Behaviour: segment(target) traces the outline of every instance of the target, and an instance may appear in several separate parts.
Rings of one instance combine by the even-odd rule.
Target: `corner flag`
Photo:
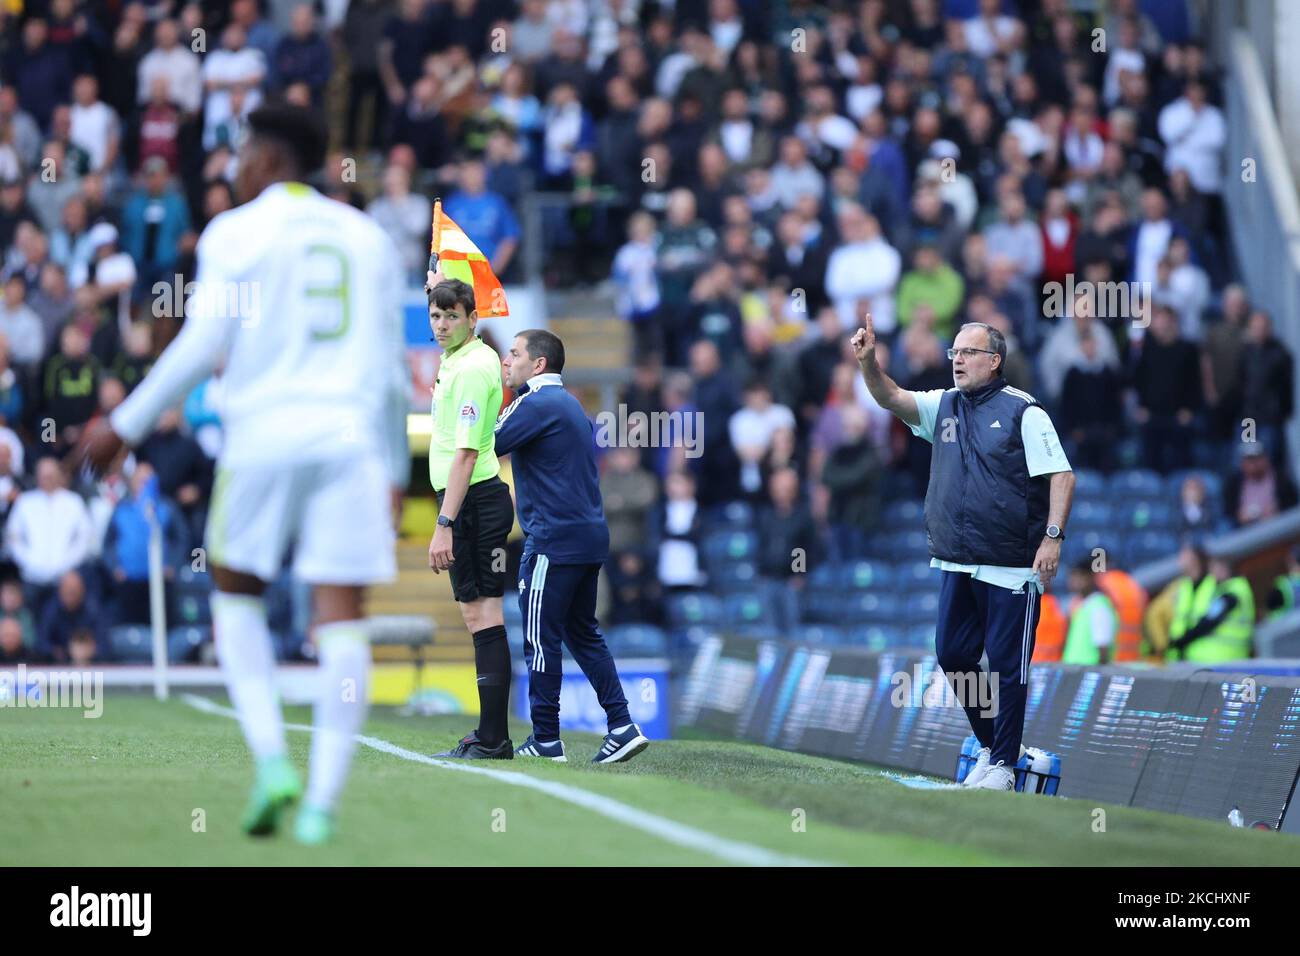
[[[436,271],[440,265],[444,276],[466,282],[474,288],[477,311],[480,317],[508,316],[509,312],[504,291],[500,282],[494,274],[486,257],[455,222],[443,212],[440,199],[435,199],[429,267],[429,271]]]

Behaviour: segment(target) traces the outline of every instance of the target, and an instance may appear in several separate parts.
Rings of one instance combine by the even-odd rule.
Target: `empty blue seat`
[[[772,641],[783,640],[786,635],[781,634],[773,625],[756,623],[737,626],[731,629],[731,633],[740,638],[757,641]]]
[[[840,568],[834,569],[838,572],[834,583],[837,588],[868,589],[888,589],[894,586],[896,576],[892,565],[878,561],[864,561],[851,562]]]
[[[729,594],[723,601],[723,622],[729,627],[735,629],[754,627],[773,628],[777,624],[773,607],[759,591]]]
[[[1071,530],[1103,530],[1111,526],[1114,519],[1113,509],[1110,503],[1102,500],[1076,500],[1070,514],[1069,522]]]
[[[152,640],[150,627],[141,625],[119,625],[109,629],[107,637],[110,652],[114,660],[121,662],[147,662],[152,660]]]
[[[845,630],[846,643],[878,652],[902,646],[904,630],[891,623],[849,626]]]
[[[1107,484],[1105,476],[1101,473],[1093,470],[1082,469],[1074,471],[1075,481],[1074,495],[1076,499],[1085,498],[1100,498],[1105,495]]]
[[[889,502],[883,510],[883,528],[887,531],[905,530],[923,527],[924,517],[924,503],[913,498]]]
[[[186,625],[207,625],[211,623],[210,592],[206,587],[178,583],[175,588],[174,599],[178,623]]]
[[[844,631],[840,628],[824,624],[822,625],[801,625],[796,631],[793,636],[795,640],[805,643],[830,646],[837,646],[846,643]]]
[[[1170,503],[1162,499],[1140,498],[1120,505],[1116,512],[1116,526],[1130,531],[1159,530],[1173,527],[1176,522],[1175,512]]]
[[[1162,560],[1176,554],[1179,546],[1179,540],[1176,534],[1167,530],[1160,531],[1151,530],[1138,532],[1129,536],[1127,559],[1130,566],[1134,567]]]
[[[929,560],[916,560],[896,565],[897,582],[900,589],[924,588],[936,587],[941,580],[939,570],[930,567]]]
[[[1104,553],[1107,566],[1112,562],[1122,562],[1125,549],[1125,533],[1115,530],[1102,531],[1092,530],[1081,530],[1067,536],[1062,548],[1061,570],[1067,571],[1082,559],[1094,560],[1101,556],[1095,552],[1099,549]]]
[[[626,624],[610,628],[606,635],[608,645],[612,653],[619,657],[663,657],[669,654],[669,640],[664,631],[657,627],[641,624]]]
[[[191,561],[185,561],[177,568],[176,581],[179,585],[202,587],[209,591],[213,588],[211,576],[207,571],[194,571]]]
[[[842,618],[842,592],[837,589],[832,590],[806,588],[798,595],[801,622],[808,624],[837,624]]]
[[[670,651],[674,658],[693,659],[697,648],[707,639],[720,636],[719,632],[712,627],[693,626],[671,630],[669,637]]]
[[[844,595],[839,603],[840,619],[845,623],[859,623],[891,621],[897,617],[899,608],[899,598],[892,593],[877,591],[854,591]]]
[[[890,533],[887,537],[891,548],[892,560],[896,561],[907,561],[929,556],[929,544],[927,535],[924,530],[907,530]]]
[[[175,664],[195,661],[203,644],[212,642],[212,631],[210,627],[190,626],[179,626],[169,630],[167,638],[169,662]]]
[[[906,647],[921,650],[933,651],[935,647],[935,624],[916,624],[908,627],[903,638],[903,642]]]
[[[721,529],[733,529],[744,530],[751,529],[754,525],[754,509],[746,501],[733,501],[722,505],[711,508],[704,514],[703,521],[705,527],[710,530]]]
[[[723,621],[722,602],[715,596],[701,591],[669,596],[666,604],[669,623],[673,627],[686,627],[700,625],[713,627],[720,626]]]
[[[1107,484],[1107,492],[1114,501],[1121,501],[1138,496],[1158,497],[1163,494],[1164,480],[1158,473],[1145,469],[1133,469],[1114,473]]]
[[[750,561],[720,561],[710,571],[710,584],[722,595],[740,590],[752,590],[760,582],[756,565]]]
[[[822,563],[808,571],[806,589],[811,589],[830,592],[838,589],[841,585],[842,568],[832,563]]]
[[[731,530],[723,530],[710,533],[704,539],[703,548],[705,563],[711,572],[725,563],[755,559],[757,550],[757,535],[754,531]]]
[[[939,594],[935,592],[914,592],[906,595],[900,603],[897,612],[897,617],[902,624],[923,624],[929,622],[932,626],[937,617],[939,608]]]

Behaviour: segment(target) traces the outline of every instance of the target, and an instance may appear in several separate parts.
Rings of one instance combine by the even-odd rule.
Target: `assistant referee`
[[[438,526],[429,546],[429,566],[437,573],[449,570],[455,599],[473,639],[480,709],[479,727],[461,739],[453,749],[435,756],[471,759],[513,759],[514,751],[507,724],[512,665],[501,603],[506,585],[505,545],[514,520],[512,500],[507,485],[499,478],[499,464],[494,449],[494,426],[503,400],[501,360],[495,351],[474,334],[478,317],[473,287],[432,272],[428,281],[429,321],[434,337],[444,350],[432,398],[432,430],[429,454],[429,476],[439,504]]]
[[[936,646],[937,660],[957,693],[981,748],[978,761],[966,779],[967,786],[1011,791],[1022,738],[1029,669],[1040,608],[1038,597],[1057,571],[1075,480],[1049,416],[1031,395],[1010,386],[1002,376],[1008,348],[1000,331],[982,323],[963,324],[947,354],[953,363],[953,389],[915,392],[902,389],[878,366],[871,316],[850,340],[870,393],[880,405],[902,419],[914,433],[933,444],[931,470],[925,505],[925,521],[932,562],[942,575]],[[989,696],[970,694],[974,678],[996,682],[996,705],[988,708]],[[980,661],[987,650],[990,672],[983,675]]]

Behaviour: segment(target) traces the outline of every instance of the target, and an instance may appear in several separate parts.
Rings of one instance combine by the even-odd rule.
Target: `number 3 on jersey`
[[[350,277],[350,265],[345,253],[335,245],[320,243],[308,246],[306,252],[306,271],[309,278],[303,293],[309,302],[307,313],[313,340],[322,341],[338,339],[346,334],[351,324]]]

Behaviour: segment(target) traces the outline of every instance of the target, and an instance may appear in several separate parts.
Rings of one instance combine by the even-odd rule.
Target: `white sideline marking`
[[[506,771],[433,758],[398,746],[382,739],[358,734],[357,742],[373,749],[410,761],[460,772],[483,775],[507,784],[533,789],[600,814],[617,822],[645,832],[688,849],[712,855],[726,862],[754,866],[825,866],[822,862],[793,856],[718,836],[696,828],[667,819],[607,797],[566,784],[539,779],[516,771]],[[237,719],[236,711],[196,695],[186,694],[180,696],[188,706],[207,713]],[[314,732],[310,725],[286,724],[288,730]]]

